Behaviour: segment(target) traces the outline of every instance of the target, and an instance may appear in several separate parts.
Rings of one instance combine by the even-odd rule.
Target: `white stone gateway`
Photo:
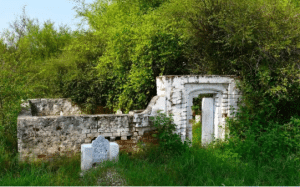
[[[209,143],[217,139],[225,139],[225,123],[227,117],[235,117],[235,113],[237,112],[239,99],[242,94],[236,87],[236,82],[238,82],[239,78],[234,76],[226,75],[221,76],[213,75],[166,75],[162,76],[156,77],[157,92],[157,96],[154,97],[149,104],[146,110],[140,113],[135,113],[133,120],[136,128],[140,128],[149,126],[148,117],[157,115],[157,111],[159,110],[168,115],[173,114],[173,117],[176,128],[175,133],[180,135],[182,142],[189,138],[192,142],[192,126],[193,118],[192,114],[193,98],[197,98],[200,94],[211,94],[213,95],[209,102],[209,106],[202,108],[202,111],[207,109],[213,112],[212,117],[209,113],[209,120],[205,120],[202,112],[202,127],[204,128],[202,132],[202,137],[205,137],[205,143]],[[206,138],[213,130],[213,138]]]
[[[118,160],[119,146],[118,144],[114,142],[110,142],[102,136],[98,136],[93,142],[92,140],[92,144],[82,144],[81,147],[81,170],[87,170],[91,168],[92,168],[93,163],[98,164],[108,159],[111,160]]]

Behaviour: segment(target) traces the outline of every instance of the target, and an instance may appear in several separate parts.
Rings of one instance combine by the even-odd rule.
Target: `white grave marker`
[[[82,144],[81,147],[81,169],[83,170],[87,170],[91,168],[94,163],[100,163],[108,159],[113,160],[113,159],[118,160],[119,146],[118,144],[114,142],[110,142],[102,136],[98,136],[93,142],[92,140],[92,144]]]
[[[103,137],[102,136],[98,136],[93,142],[92,140],[92,147],[94,148],[93,157],[93,163],[99,163],[107,159],[108,155],[109,147],[109,141]]]
[[[119,145],[118,144],[114,142],[110,142],[110,145],[109,158],[111,160],[115,159],[118,160],[119,149]]]

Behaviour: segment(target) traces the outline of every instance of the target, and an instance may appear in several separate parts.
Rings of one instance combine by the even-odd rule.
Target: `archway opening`
[[[192,144],[196,146],[197,146],[201,145],[202,133],[202,99],[205,98],[213,98],[214,96],[214,94],[199,94],[198,97],[193,98],[193,104],[191,108],[192,110]]]

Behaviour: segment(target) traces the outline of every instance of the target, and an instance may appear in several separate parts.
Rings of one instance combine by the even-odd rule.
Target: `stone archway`
[[[214,139],[225,139],[225,121],[226,117],[234,117],[234,112],[236,112],[238,108],[237,106],[238,100],[241,95],[235,86],[235,82],[239,80],[235,76],[197,75],[188,75],[176,76],[168,75],[166,76],[160,76],[156,78],[157,90],[157,96],[154,97],[149,104],[146,110],[139,114],[135,114],[134,122],[136,123],[135,127],[142,128],[149,126],[148,119],[149,116],[154,116],[157,114],[157,110],[160,110],[168,115],[172,113],[174,122],[176,126],[176,133],[180,135],[183,142],[188,138],[192,141],[192,126],[190,123],[192,116],[191,106],[193,105],[193,98],[197,97],[200,94],[213,94],[213,139],[206,138],[205,143],[209,143]],[[235,108],[231,113],[230,107]]]
[[[222,117],[222,115],[220,110],[221,108],[220,104],[224,98],[222,97],[226,95],[226,87],[221,84],[216,84],[210,85],[204,84],[189,85],[185,85],[187,91],[188,89],[187,95],[186,93],[188,103],[187,112],[187,126],[186,133],[187,131],[186,137],[190,139],[192,142],[192,126],[191,122],[192,116],[191,106],[193,105],[193,98],[198,97],[198,95],[203,94],[213,94],[213,104],[212,102],[213,108],[213,137],[216,138],[221,138],[225,135],[223,135],[224,131],[225,130],[218,126],[220,126],[220,120]],[[212,141],[213,140],[211,137],[207,137],[209,133],[209,129],[206,125],[208,124],[202,124],[202,142],[208,143]]]

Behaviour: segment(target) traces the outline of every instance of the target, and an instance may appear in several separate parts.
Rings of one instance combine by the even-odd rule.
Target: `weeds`
[[[292,155],[285,159],[280,157],[276,157],[270,162],[259,162],[255,160],[249,160],[250,157],[244,157],[245,153],[239,152],[246,149],[241,149],[242,145],[251,145],[250,140],[238,143],[236,139],[228,141],[215,141],[205,147],[201,147],[201,136],[200,131],[201,123],[197,123],[193,125],[193,142],[190,148],[187,143],[182,143],[178,136],[167,134],[174,126],[171,119],[164,114],[159,114],[153,121],[160,129],[159,133],[160,145],[156,146],[146,144],[142,146],[143,142],[139,143],[141,151],[135,154],[130,155],[120,152],[118,162],[106,161],[102,165],[104,166],[89,170],[84,177],[79,177],[81,171],[80,164],[80,154],[77,154],[72,157],[59,156],[52,161],[36,162],[37,163],[18,162],[17,155],[13,156],[5,151],[2,146],[0,150],[1,154],[0,160],[1,168],[7,168],[1,171],[0,184],[5,186],[46,185],[72,186],[99,185],[98,179],[105,176],[109,169],[113,168],[120,176],[126,180],[126,184],[130,186],[155,186],[159,185],[168,186],[190,186],[195,185],[199,186],[210,185],[208,186],[235,185],[239,186],[246,185],[295,185],[299,183],[299,159],[296,154]],[[100,185],[108,185],[113,184],[104,182]],[[180,154],[173,149],[181,149]],[[167,138],[172,139],[167,142]]]

